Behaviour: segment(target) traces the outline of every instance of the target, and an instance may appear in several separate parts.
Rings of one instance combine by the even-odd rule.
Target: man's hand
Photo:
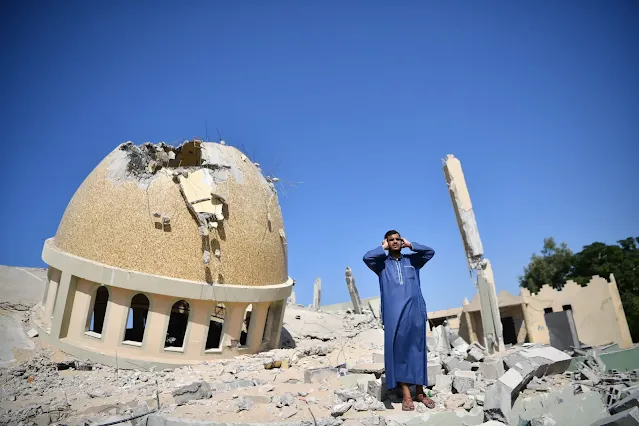
[[[382,247],[384,250],[388,250],[389,247],[387,239],[384,239],[382,243]]]
[[[403,242],[403,243],[402,247],[412,249],[412,245],[410,241],[409,242],[406,238],[402,238]]]

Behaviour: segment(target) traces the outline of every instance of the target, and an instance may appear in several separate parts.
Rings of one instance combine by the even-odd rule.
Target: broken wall
[[[561,290],[556,290],[547,285],[543,285],[537,294],[531,294],[529,290],[522,288],[521,293],[526,305],[526,310],[525,314],[530,323],[528,329],[531,334],[530,341],[538,343],[550,343],[550,337],[544,317],[545,311],[560,312],[569,307],[572,311],[575,325],[579,339],[583,344],[595,346],[611,343],[617,343],[622,348],[628,348],[632,346],[632,341],[614,277],[611,273],[610,281],[598,276],[593,276],[589,283],[583,287],[573,281],[569,280]]]

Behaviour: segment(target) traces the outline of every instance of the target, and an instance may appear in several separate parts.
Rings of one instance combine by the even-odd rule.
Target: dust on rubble
[[[141,424],[150,416],[235,423],[293,423],[309,425],[366,424],[374,425],[403,424],[419,416],[457,416],[460,424],[479,424],[485,420],[506,421],[528,414],[515,411],[518,404],[500,405],[500,395],[505,392],[514,400],[570,389],[570,394],[595,392],[598,384],[614,381],[616,385],[631,386],[632,375],[621,376],[608,373],[595,356],[591,355],[576,374],[565,372],[571,357],[546,345],[529,345],[514,347],[502,353],[489,355],[479,344],[468,344],[454,335],[449,336],[450,346],[429,347],[428,363],[429,383],[428,391],[437,406],[432,410],[417,402],[414,412],[402,412],[400,395],[385,389],[383,354],[383,332],[374,316],[368,311],[358,315],[348,312],[326,313],[290,304],[286,309],[282,342],[285,348],[224,360],[210,361],[169,370],[123,370],[108,366],[61,357],[44,346],[38,346],[29,358],[0,371],[0,382],[3,394],[0,403],[0,424],[42,424],[62,423],[69,425],[100,424],[122,421],[126,424]],[[535,420],[552,419],[553,412],[538,414]],[[619,397],[606,406],[618,405],[623,395],[620,391]]]

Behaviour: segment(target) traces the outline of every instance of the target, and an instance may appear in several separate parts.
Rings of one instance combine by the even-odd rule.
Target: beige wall
[[[54,263],[49,270],[46,292],[43,302],[32,311],[32,318],[43,339],[62,350],[82,359],[88,359],[124,368],[134,368],[151,365],[176,366],[270,349],[278,346],[286,300],[292,290],[292,279],[285,284],[254,287],[199,283],[154,276],[132,271],[123,271],[70,255],[46,244],[42,257]],[[150,300],[142,342],[125,341],[125,334],[132,298],[138,294],[143,294]],[[190,305],[183,347],[164,348],[173,305],[181,299]],[[219,347],[206,349],[211,316],[219,303],[224,306],[224,318]],[[100,334],[89,329],[99,288],[105,288],[108,293],[103,329]],[[247,310],[251,311],[248,331],[245,324]],[[239,341],[243,331],[247,334],[244,346]],[[88,278],[101,278],[102,283]]]
[[[594,346],[615,343],[624,348],[632,347],[632,340],[614,276],[612,274],[609,281],[597,276],[593,277],[586,287],[569,280],[561,290],[556,290],[547,285],[543,286],[537,294],[532,294],[526,289],[521,289],[521,296],[515,296],[502,290],[498,297],[501,318],[513,317],[518,343],[529,342],[550,344],[549,333],[544,319],[545,309],[550,309],[554,312],[562,311],[564,305],[570,305],[579,340],[585,344]],[[464,311],[461,317],[459,335],[470,342],[483,342],[483,331],[478,299],[476,295],[472,302],[464,305]]]
[[[585,287],[569,280],[561,290],[556,290],[547,285],[543,286],[537,294],[532,294],[526,289],[522,289],[521,293],[526,305],[526,316],[529,321],[528,330],[531,336],[530,340],[534,342],[549,343],[549,335],[544,318],[544,309],[551,308],[553,312],[558,312],[563,310],[562,306],[567,305],[571,306],[576,329],[580,341],[586,344],[595,346],[611,343],[616,343],[623,348],[632,347],[632,341],[614,277],[612,274],[609,281],[595,275]]]

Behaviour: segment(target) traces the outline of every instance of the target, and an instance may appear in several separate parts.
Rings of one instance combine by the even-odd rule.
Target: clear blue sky
[[[462,160],[487,256],[493,261],[498,288],[517,292],[517,279],[532,253],[540,250],[544,236],[553,236],[576,250],[594,241],[611,242],[639,234],[638,193],[639,166],[639,1],[621,1],[461,2],[309,2],[303,1],[203,2],[28,2],[8,1],[0,3],[0,38],[2,63],[0,128],[3,141],[0,265],[44,266],[40,258],[43,241],[54,234],[68,201],[83,179],[104,156],[122,142],[175,141],[196,136],[216,138],[216,127],[230,144],[241,147],[268,172],[290,184],[279,192],[290,248],[289,274],[297,280],[298,302],[311,303],[314,278],[323,278],[323,303],[348,300],[343,270],[351,265],[362,297],[378,294],[376,277],[362,265],[362,254],[379,244],[386,229],[397,228],[408,238],[433,247],[437,254],[421,273],[429,311],[461,305],[462,298],[475,295],[439,160],[450,152]]]

